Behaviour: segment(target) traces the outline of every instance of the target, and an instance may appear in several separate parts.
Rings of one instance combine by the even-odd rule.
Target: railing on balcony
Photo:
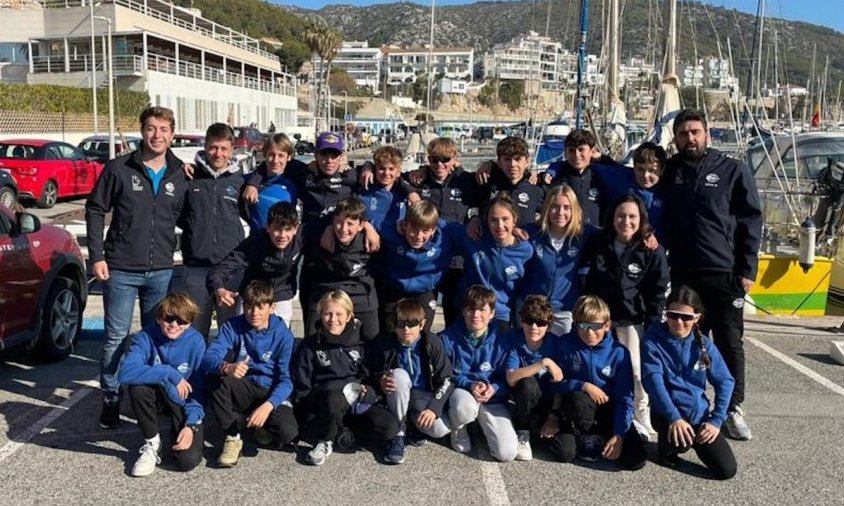
[[[201,20],[201,24],[183,19],[172,14],[178,9],[182,14],[187,12],[164,1],[150,0],[150,2],[130,0],[104,0],[104,3],[111,3],[125,7],[148,16],[225,43],[275,61],[279,61],[278,56],[259,48],[258,40],[202,17],[195,15],[195,20]],[[81,7],[88,7],[90,0],[40,0],[41,5],[46,9]],[[155,4],[170,8],[168,12],[151,7],[150,4]]]

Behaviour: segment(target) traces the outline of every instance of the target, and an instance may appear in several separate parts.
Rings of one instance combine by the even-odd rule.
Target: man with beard
[[[741,408],[745,387],[745,356],[743,348],[743,314],[744,296],[751,288],[756,277],[762,224],[761,206],[753,176],[743,163],[707,146],[709,138],[705,117],[696,111],[684,110],[675,119],[673,129],[678,153],[668,161],[662,181],[666,196],[667,236],[672,286],[688,285],[700,294],[707,312],[706,320],[702,322],[703,332],[710,332],[735,381],[725,426],[727,435],[735,439],[750,440],[751,433]]]

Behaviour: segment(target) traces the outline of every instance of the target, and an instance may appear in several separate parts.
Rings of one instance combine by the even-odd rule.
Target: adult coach
[[[744,296],[751,288],[756,277],[762,224],[761,206],[754,179],[745,164],[707,146],[709,137],[704,115],[692,110],[683,110],[676,117],[673,128],[678,153],[669,160],[663,178],[667,210],[667,237],[672,286],[688,285],[700,294],[707,312],[706,318],[702,323],[703,331],[711,334],[735,381],[735,386],[729,406],[725,429],[729,437],[741,440],[751,440],[751,431],[745,420],[741,404],[744,400],[745,386],[745,355],[743,347],[743,316]]]
[[[182,207],[187,186],[182,163],[169,149],[175,127],[173,111],[162,107],[149,107],[140,114],[142,143],[135,152],[109,160],[86,203],[86,216],[89,257],[95,278],[104,283],[103,298],[105,314],[105,334],[102,348],[100,382],[103,395],[103,406],[99,424],[104,428],[115,428],[119,423],[119,409],[120,393],[117,373],[133,318],[135,299],[139,297],[142,327],[148,328],[155,323],[154,316],[156,308],[167,293],[171,278],[176,241],[175,226]],[[111,222],[104,242],[105,215],[110,212]]]

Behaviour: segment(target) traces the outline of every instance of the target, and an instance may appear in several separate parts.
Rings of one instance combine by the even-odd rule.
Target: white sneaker
[[[319,441],[316,445],[307,455],[308,461],[311,465],[320,466],[326,461],[327,457],[331,455],[333,451],[333,442],[329,441]]]
[[[726,435],[731,438],[737,440],[748,440],[752,439],[752,434],[750,429],[745,420],[743,411],[741,406],[735,406],[732,410],[728,411],[727,417],[724,424],[724,428],[726,429]]]
[[[526,430],[517,431],[518,441],[518,447],[515,459],[521,461],[528,461],[532,460],[532,450],[530,442],[530,431]]]
[[[452,448],[459,453],[467,453],[471,452],[472,446],[467,427],[463,427],[452,431],[450,440]]]
[[[131,473],[132,476],[137,477],[143,477],[151,475],[154,472],[156,465],[160,464],[161,461],[158,448],[150,442],[146,442],[140,449],[140,455],[133,466]]]

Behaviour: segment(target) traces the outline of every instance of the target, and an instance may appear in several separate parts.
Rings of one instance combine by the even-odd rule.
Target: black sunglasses
[[[175,315],[166,315],[162,318],[164,322],[168,323],[172,323],[176,322],[180,325],[186,325],[190,323],[190,322],[184,320],[180,317]]]
[[[582,331],[586,331],[590,330],[597,331],[604,327],[604,323],[598,322],[580,322],[576,324],[578,330]]]
[[[444,165],[449,163],[452,159],[451,157],[446,157],[430,156],[429,159],[431,165],[435,165],[439,163],[441,163]]]
[[[550,322],[546,320],[530,318],[524,318],[520,321],[526,325],[530,326],[535,324],[536,326],[541,327],[548,326]]]
[[[421,324],[421,320],[417,319],[400,319],[396,321],[396,327],[400,329],[409,328],[413,328],[418,326]]]
[[[689,322],[693,320],[698,315],[694,314],[675,311],[667,311],[666,314],[667,318],[674,320],[680,320],[684,322]]]

